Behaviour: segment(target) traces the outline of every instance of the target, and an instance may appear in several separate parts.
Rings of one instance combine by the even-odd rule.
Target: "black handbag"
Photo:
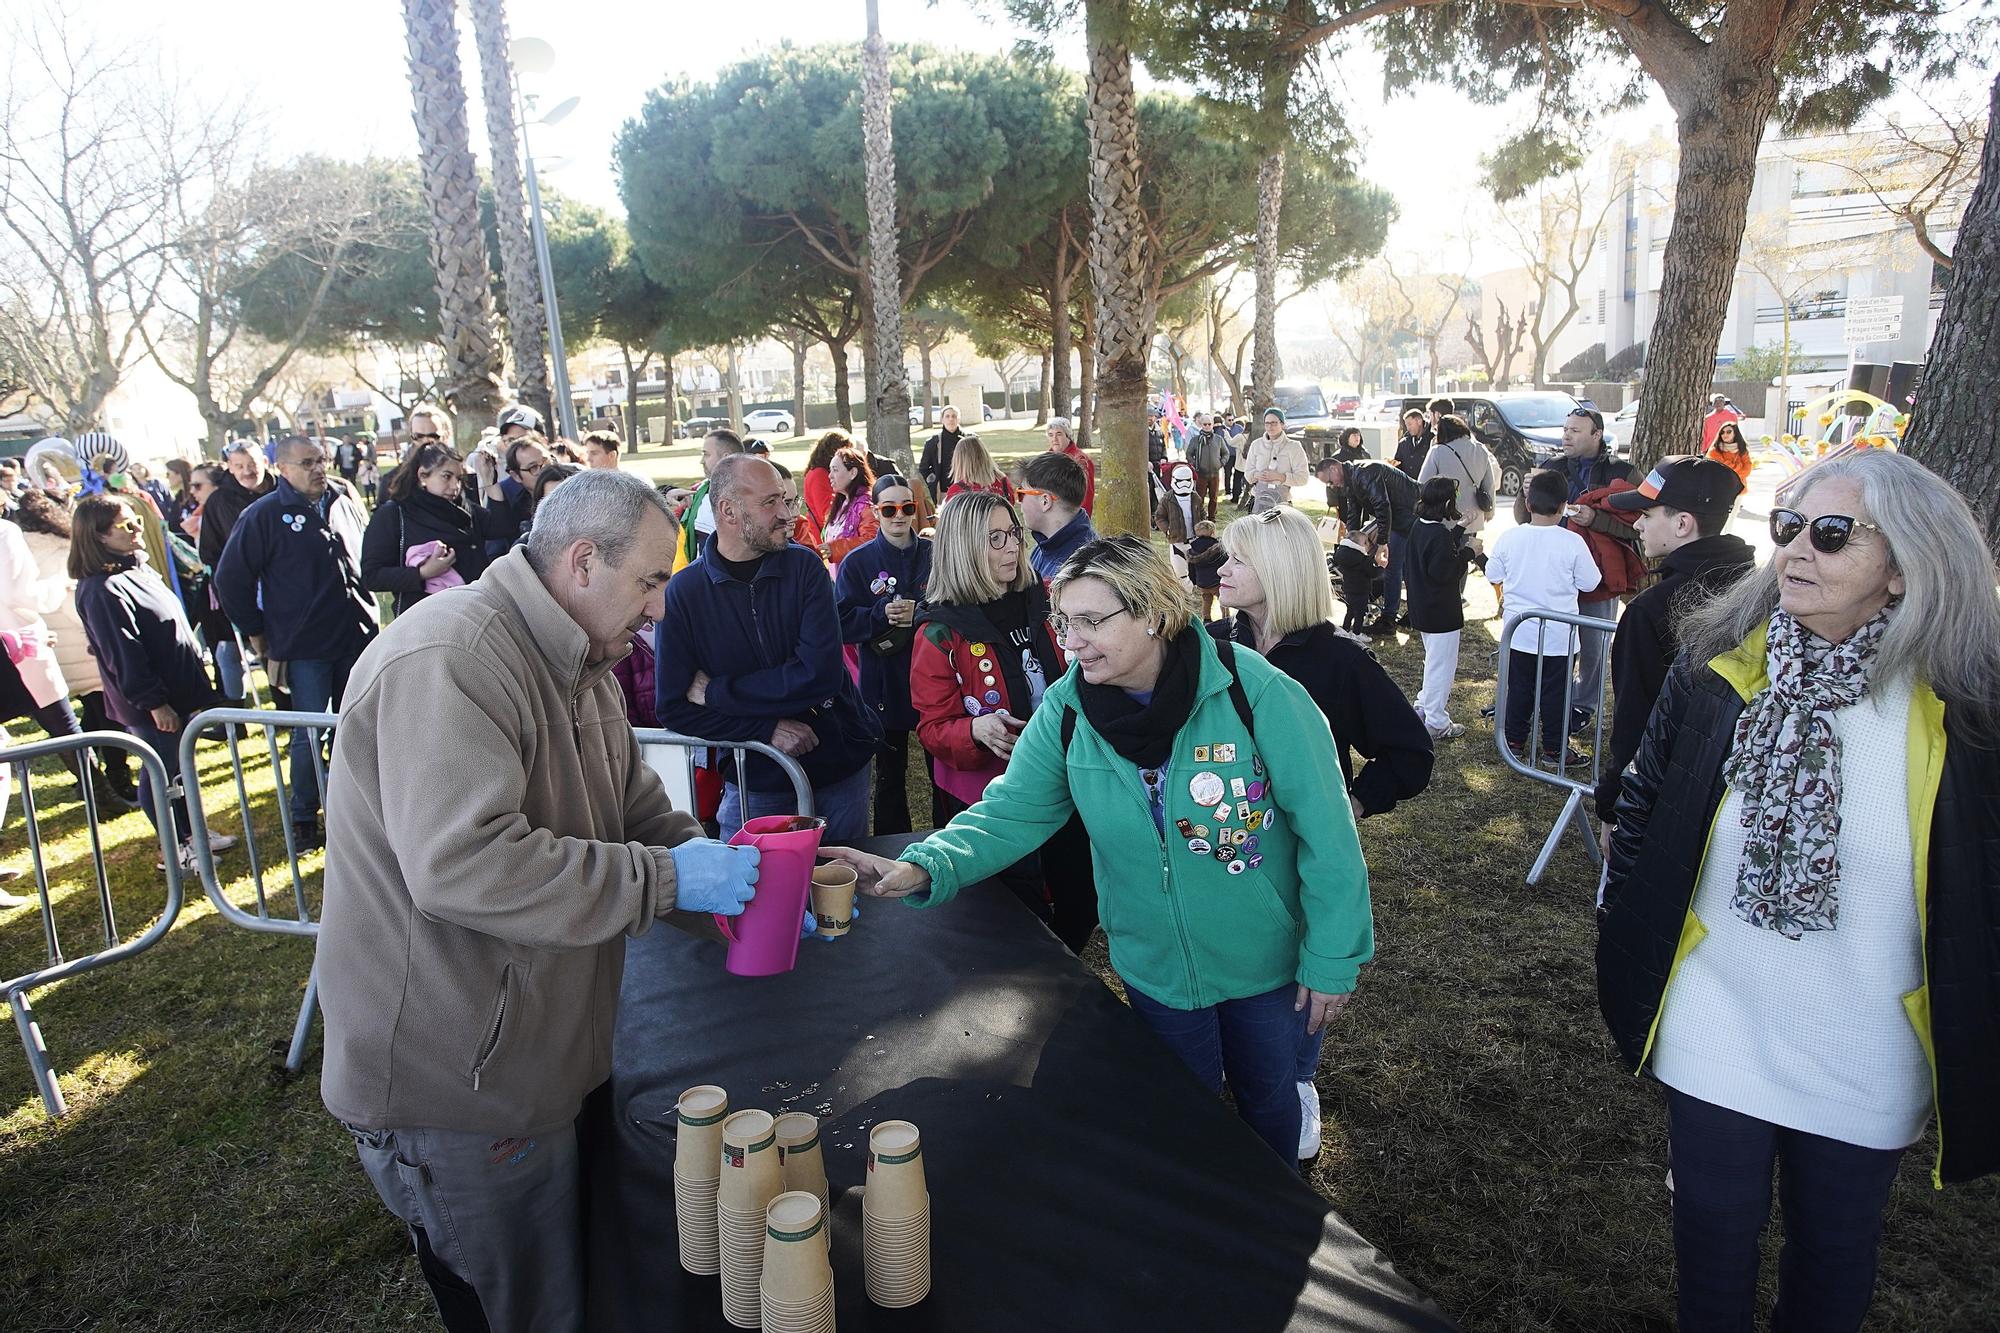
[[[914,640],[914,626],[890,626],[883,632],[866,641],[867,648],[877,656],[892,657],[907,650]]]

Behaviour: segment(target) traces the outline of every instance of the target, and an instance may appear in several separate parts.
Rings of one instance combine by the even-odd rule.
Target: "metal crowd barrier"
[[[180,739],[183,774],[198,774],[193,755],[204,737],[220,740],[229,750],[244,849],[256,902],[254,912],[238,906],[226,897],[208,841],[207,797],[197,778],[187,790],[192,845],[204,892],[219,914],[230,923],[251,931],[315,938],[319,927],[308,903],[288,810],[288,766],[279,754],[278,731],[304,729],[311,738],[314,770],[324,802],[327,776],[322,741],[337,724],[337,713],[306,713],[251,709],[213,709],[188,720]],[[731,750],[740,765],[751,752],[773,759],[792,781],[799,814],[814,813],[811,786],[797,760],[761,742],[712,741],[649,728],[636,733],[648,766],[660,774],[676,809],[692,811],[697,751]],[[273,771],[278,821],[284,837],[284,863],[288,879],[274,894],[264,881],[273,857],[260,853],[250,811],[243,755],[244,732],[253,726],[265,730],[265,752]],[[294,1074],[302,1068],[317,1003],[316,964],[309,977],[284,1063]]]
[[[47,958],[45,966],[0,983],[23,1045],[30,1071],[49,1116],[65,1115],[65,1102],[52,1071],[48,1050],[28,996],[31,990],[135,956],[158,942],[175,923],[183,899],[171,806],[172,794],[163,762],[148,745],[124,733],[90,732],[0,748],[0,765],[6,765],[19,785]],[[105,863],[100,814],[88,775],[92,750],[121,750],[138,758],[146,776],[166,883],[165,900],[157,919],[136,937],[122,940]],[[75,768],[60,780],[78,782],[91,850],[91,864],[104,945],[80,956],[68,956],[57,925],[45,856],[41,820],[30,775],[30,762],[43,757],[74,755]]]
[[[1513,771],[1568,792],[1561,814],[1549,831],[1525,880],[1529,886],[1539,883],[1566,830],[1575,830],[1594,866],[1602,863],[1598,839],[1583,806],[1596,789],[1607,746],[1610,721],[1605,680],[1609,673],[1610,638],[1616,631],[1616,621],[1562,612],[1530,611],[1507,617],[1501,633],[1498,660],[1494,725],[1495,742],[1501,758]],[[1589,756],[1585,765],[1568,763],[1570,744],[1569,721],[1576,703],[1573,654],[1555,659],[1564,673],[1562,713],[1562,749],[1553,760],[1541,751],[1541,682],[1552,658],[1539,655],[1552,625],[1605,634],[1604,660],[1593,710]],[[1507,741],[1505,723],[1512,672],[1512,645],[1517,627],[1535,625],[1537,661],[1533,708],[1523,755],[1515,756]]]

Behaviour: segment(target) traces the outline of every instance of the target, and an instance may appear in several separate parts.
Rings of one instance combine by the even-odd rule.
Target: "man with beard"
[[[658,625],[655,676],[658,721],[673,731],[720,741],[762,741],[799,760],[813,789],[815,812],[826,819],[825,841],[840,844],[868,837],[871,759],[882,741],[882,726],[846,668],[834,589],[818,553],[790,541],[798,502],[776,469],[764,458],[740,453],[721,458],[709,475],[708,490],[716,525],[699,558],[673,578]],[[795,811],[793,787],[776,764],[753,756],[741,772],[727,773],[718,821],[726,839],[751,817]]]
[[[428,599],[398,618],[355,666],[330,769],[324,911],[316,959],[327,1033],[322,1100],[355,1141],[361,1164],[386,1205],[405,1223],[447,1329],[579,1328],[587,1263],[578,1122],[607,1087],[625,941],[662,921],[715,939],[707,913],[739,914],[754,892],[759,852],[706,840],[692,815],[675,811],[639,750],[612,667],[630,651],[634,630],[659,615],[678,533],[663,498],[641,477],[583,471],[543,500],[528,540],[455,595]]]

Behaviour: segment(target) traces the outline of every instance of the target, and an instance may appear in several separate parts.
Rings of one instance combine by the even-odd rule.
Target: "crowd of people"
[[[799,477],[728,428],[703,438],[699,485],[657,487],[621,468],[617,433],[592,430],[574,452],[520,407],[463,457],[440,410],[413,412],[406,449],[369,501],[375,442],[241,442],[219,462],[169,466],[171,489],[118,462],[74,501],[6,474],[0,537],[0,701],[57,735],[114,724],[173,762],[187,717],[243,695],[254,663],[294,709],[341,712],[330,755],[292,738],[288,814],[296,844],[328,846],[318,972],[328,1028],[323,1093],[389,1208],[407,1224],[441,1308],[509,1326],[563,1307],[582,1279],[577,1117],[607,1076],[623,941],[661,921],[708,937],[755,894],[757,850],[727,843],[747,819],[794,809],[792,782],[770,759],[705,752],[693,810],[675,811],[639,753],[634,726],[772,747],[804,771],[826,843],[870,894],[930,909],[994,879],[1079,953],[1099,929],[1135,1013],[1288,1162],[1318,1153],[1320,1046],[1375,950],[1361,824],[1428,791],[1437,746],[1468,731],[1450,715],[1472,570],[1491,580],[1505,613],[1572,613],[1616,626],[1522,625],[1494,723],[1523,761],[1589,764],[1573,745],[1614,691],[1595,799],[1608,867],[1599,902],[1599,1000],[1621,1057],[1666,1086],[1682,1328],[1740,1328],[1750,1316],[1774,1171],[1785,1217],[1778,1327],[1854,1329],[1869,1303],[1884,1204],[1902,1154],[1935,1119],[1940,1183],[2000,1170],[2000,872],[1989,827],[2000,780],[2000,613],[1993,569],[1965,501],[1913,460],[1878,449],[1816,467],[1770,515],[1771,561],[1727,531],[1752,466],[1737,423],[1722,419],[1698,451],[1635,475],[1607,449],[1594,408],[1568,417],[1560,457],[1524,481],[1513,525],[1494,537],[1499,471],[1447,398],[1408,413],[1385,459],[1350,431],[1312,462],[1275,406],[1255,439],[1203,414],[1179,424],[1152,477],[1158,545],[1094,530],[1096,463],[1062,417],[1010,475],[949,407],[910,477],[839,429],[818,439]],[[1409,700],[1370,647],[1405,628],[1422,637],[1422,690]],[[154,803],[123,774],[77,767],[95,800]],[[1310,477],[1325,485],[1329,515],[1316,524],[1290,502]],[[871,835],[929,831],[892,860],[860,849]],[[542,1144],[525,1166],[495,1143]],[[166,802],[186,857],[185,804]]]

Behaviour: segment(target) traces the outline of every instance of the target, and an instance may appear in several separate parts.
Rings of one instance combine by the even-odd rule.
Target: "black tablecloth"
[[[591,1318],[595,1329],[724,1330],[718,1281],[680,1271],[672,1194],[674,1100],[688,1085],[716,1082],[729,1090],[731,1107],[818,1114],[834,1209],[834,1260],[841,1328],[968,1330],[1448,1330],[1453,1326],[1216,1098],[1005,890],[981,884],[938,910],[864,899],[862,918],[844,940],[802,942],[798,968],[783,977],[740,979],[723,971],[721,947],[663,927],[632,943],[626,966],[610,1095],[596,1100],[612,1123],[596,1126],[590,1176]],[[904,1118],[921,1127],[933,1213],[934,1290],[919,1307],[889,1312],[867,1302],[859,1257],[867,1125]]]

